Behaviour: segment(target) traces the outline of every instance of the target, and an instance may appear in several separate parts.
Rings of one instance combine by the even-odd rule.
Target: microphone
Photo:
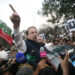
[[[32,50],[31,53],[32,56],[35,56],[35,50]]]
[[[16,62],[21,63],[25,62],[26,58],[27,57],[23,54],[25,53],[19,52],[16,54]]]
[[[44,47],[40,47],[40,57],[42,58],[46,58],[47,54],[45,50],[44,52]]]
[[[26,54],[26,58],[29,64],[30,61],[31,62],[35,61],[36,59],[35,54],[35,50],[32,50],[30,54]]]
[[[45,66],[48,67],[52,65],[50,61],[49,63],[50,60],[47,58],[47,54],[45,50],[44,51],[45,48],[44,47],[40,47],[40,56],[42,59],[46,59]]]
[[[44,47],[41,47],[40,50],[40,57],[43,58],[47,56],[47,54],[45,50],[44,52]],[[57,57],[59,56],[53,53],[54,52],[49,51],[50,53],[56,57]]]

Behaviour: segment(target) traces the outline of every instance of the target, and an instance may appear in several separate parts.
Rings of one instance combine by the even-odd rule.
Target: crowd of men
[[[60,55],[59,57],[58,55],[58,57],[60,61],[60,63],[58,67],[55,66],[51,61],[47,55],[46,55],[42,57],[40,57],[40,54],[41,48],[48,49],[46,48],[50,49],[47,46],[47,42],[45,45],[45,42],[42,38],[40,41],[40,36],[39,38],[38,33],[36,27],[30,26],[32,27],[29,27],[26,31],[26,40],[23,40],[23,37],[20,31],[19,26],[20,28],[20,23],[21,19],[17,12],[16,11],[12,6],[13,5],[9,5],[13,12],[14,13],[10,16],[10,20],[11,20],[13,24],[14,34],[14,38],[13,40],[15,41],[15,45],[17,49],[18,50],[14,52],[13,50],[13,54],[16,55],[6,60],[2,58],[0,58],[0,74],[3,75],[74,75],[75,73],[75,68],[69,60],[69,55],[67,50],[66,53],[66,54],[63,60]],[[66,39],[55,39],[55,37],[52,37],[52,40],[50,41],[50,45],[54,45],[61,44],[59,45],[66,44],[66,41],[63,41]],[[73,35],[73,40],[69,40],[68,40],[67,44],[75,46],[75,39],[74,41],[75,34],[73,34],[74,36]],[[0,47],[2,52],[3,51],[5,51],[1,48],[3,47]],[[72,43],[70,42],[72,41]],[[9,56],[11,57],[11,55]]]

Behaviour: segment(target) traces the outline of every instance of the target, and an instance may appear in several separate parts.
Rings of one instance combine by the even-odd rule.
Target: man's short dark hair
[[[56,70],[55,69],[51,67],[46,67],[48,68],[41,69],[38,75],[57,75],[58,74]]]
[[[28,33],[29,29],[34,28],[36,29],[36,27],[32,26],[30,28],[29,26],[27,30],[26,31],[26,35],[28,35]]]
[[[33,73],[32,69],[27,66],[22,66],[24,67],[20,68],[16,74],[17,75],[33,75]]]

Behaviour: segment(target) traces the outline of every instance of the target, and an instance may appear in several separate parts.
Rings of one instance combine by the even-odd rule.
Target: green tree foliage
[[[56,23],[57,21],[57,24],[63,15],[64,15],[65,22],[67,19],[74,18],[75,18],[75,0],[44,0],[42,3],[42,8],[40,12],[42,15],[50,17],[49,16],[50,14],[52,19],[48,19],[48,22]]]
[[[45,34],[46,38],[49,37],[49,34],[54,34],[56,36],[60,31],[59,27],[57,26],[54,27],[54,28],[47,26],[46,28],[42,29],[39,30],[39,34]]]

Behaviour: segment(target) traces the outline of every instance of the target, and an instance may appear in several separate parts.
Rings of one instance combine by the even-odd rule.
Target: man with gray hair
[[[19,30],[21,18],[20,17],[12,6],[13,5],[10,5],[11,9],[12,9],[13,13],[10,18],[13,24],[14,31],[15,41],[16,45],[21,52],[25,53],[29,53],[30,55],[30,53],[35,56],[35,60],[32,61],[34,62],[30,63],[34,66],[35,70],[35,74],[33,75],[38,75],[39,71],[37,74],[38,69],[37,68],[38,66],[37,65],[40,61],[41,60],[40,53],[40,46],[37,42],[37,37],[38,35],[36,27],[32,27],[34,26],[28,28],[26,32],[27,39],[24,41],[23,38],[19,33],[20,33]],[[64,60],[63,59],[62,60],[60,56],[60,60],[61,66],[63,70],[63,75],[69,75],[68,72],[69,74],[68,67],[68,63],[67,65],[69,57],[68,53],[66,53],[66,56]],[[31,70],[29,70],[29,68],[25,66],[27,68],[23,69],[25,68],[21,69],[23,68],[19,69],[19,71],[17,73],[17,75],[32,75],[33,74]],[[56,72],[56,67],[52,64],[48,58],[46,56],[46,60],[50,65],[48,66],[52,67]],[[47,68],[46,66],[46,62],[42,63],[41,62],[40,67],[42,65],[43,66],[42,69]],[[32,53],[32,52],[34,49],[35,51]]]

